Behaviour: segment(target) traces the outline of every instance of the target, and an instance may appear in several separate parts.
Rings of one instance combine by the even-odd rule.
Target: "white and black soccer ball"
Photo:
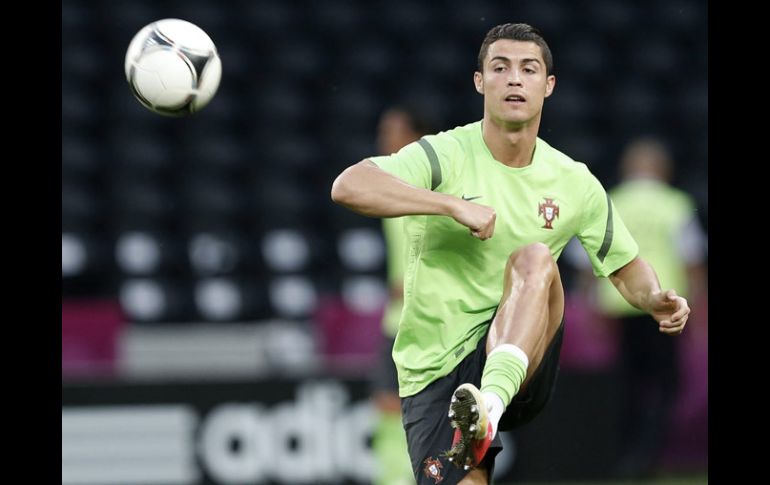
[[[198,111],[208,104],[216,93],[221,77],[221,61],[214,43],[202,29],[192,23],[178,19],[163,19],[147,25],[136,34],[130,43],[125,57],[125,71],[128,82],[135,97],[147,108],[162,115],[179,117]]]

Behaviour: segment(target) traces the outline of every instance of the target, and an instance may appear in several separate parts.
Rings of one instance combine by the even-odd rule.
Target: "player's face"
[[[533,42],[502,39],[494,42],[490,45],[483,66],[483,73],[475,72],[474,79],[477,91],[484,95],[485,114],[505,124],[526,125],[533,121],[539,121],[544,100],[552,93],[555,83],[555,76],[546,74],[546,67],[540,47]]]

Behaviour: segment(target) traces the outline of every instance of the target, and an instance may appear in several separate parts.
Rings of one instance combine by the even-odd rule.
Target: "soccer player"
[[[372,446],[377,466],[373,485],[407,485],[415,483],[408,455],[405,432],[401,420],[401,405],[398,389],[397,371],[391,355],[403,305],[403,287],[405,251],[406,246],[402,218],[382,218],[382,225],[387,251],[387,275],[389,290],[389,298],[382,322],[383,338],[378,366],[373,381],[373,398],[378,414]],[[395,153],[405,146],[434,131],[432,127],[433,122],[413,105],[393,106],[385,111],[379,121],[377,132],[377,147],[381,155],[388,155]]]
[[[653,269],[637,255],[637,247],[601,185],[584,164],[575,161],[537,137],[544,102],[556,86],[551,51],[537,29],[525,24],[503,24],[490,29],[481,46],[473,79],[476,90],[483,95],[484,119],[412,142],[394,155],[368,158],[344,170],[333,183],[331,197],[336,202],[363,215],[378,217],[404,217],[408,248],[404,292],[405,301],[393,352],[398,373],[403,419],[414,475],[420,484],[488,483],[493,472],[494,458],[503,445],[497,432],[529,422],[548,401],[556,378],[563,328],[564,293],[555,261],[571,237],[576,236],[588,254],[596,275],[609,278],[628,302],[653,316],[663,334],[681,334],[690,311],[686,301],[673,290],[662,290]]]

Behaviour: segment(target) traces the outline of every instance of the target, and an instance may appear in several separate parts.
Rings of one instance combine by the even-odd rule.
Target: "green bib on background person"
[[[387,280],[389,288],[402,285],[404,277],[404,263],[406,255],[406,238],[402,217],[382,218],[382,224],[383,234],[386,242],[387,254]],[[383,334],[389,337],[395,337],[397,332],[403,304],[403,298],[394,298],[390,294],[385,310],[382,322],[382,328]]]
[[[609,191],[614,204],[627,227],[639,246],[639,255],[654,267],[662,288],[674,288],[680,296],[687,297],[687,274],[685,261],[680,253],[678,241],[684,226],[695,217],[694,206],[689,195],[662,182],[648,179],[640,179],[626,182]],[[612,316],[641,315],[646,313],[629,304],[614,287],[610,281],[599,281],[598,296],[598,303],[603,312]]]

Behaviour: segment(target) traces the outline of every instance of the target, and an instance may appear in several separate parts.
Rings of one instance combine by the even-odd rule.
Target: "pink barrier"
[[[108,300],[82,299],[69,299],[62,301],[62,376],[66,377],[79,375],[112,374],[115,364],[118,338],[124,321],[118,301]]]
[[[322,298],[314,314],[319,340],[319,349],[329,367],[333,369],[350,365],[373,366],[376,361],[378,349],[381,342],[381,321],[384,308],[379,308],[369,313],[359,313],[345,304],[341,297],[335,295]]]

